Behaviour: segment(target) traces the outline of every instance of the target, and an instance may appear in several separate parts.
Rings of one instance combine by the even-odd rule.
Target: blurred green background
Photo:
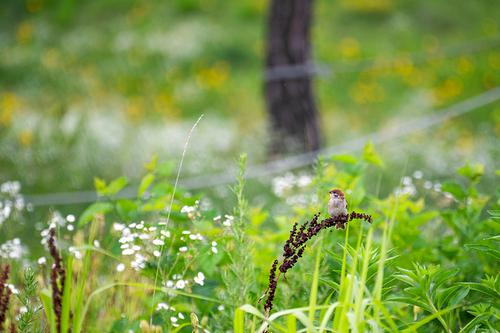
[[[5,0],[0,3],[0,181],[18,180],[25,195],[93,190],[93,177],[110,180],[124,174],[134,186],[145,173],[142,166],[158,153],[161,160],[170,159],[179,161],[189,130],[201,114],[205,115],[193,133],[180,178],[219,172],[234,167],[234,157],[246,151],[250,166],[268,161],[269,126],[263,92],[263,75],[269,2],[260,0],[223,1],[217,0],[130,1],[26,0]],[[325,147],[348,141],[440,110],[500,86],[500,7],[496,1],[379,0],[333,1],[315,1],[311,36],[313,61],[321,68],[314,83]],[[455,177],[455,170],[470,160],[486,165],[482,185],[486,193],[493,191],[494,169],[498,167],[500,140],[500,102],[494,102],[436,126],[376,146],[387,166],[376,172],[382,175],[381,193],[390,193],[398,183],[399,168],[408,161],[407,174],[423,171],[423,180],[434,181]],[[279,210],[281,198],[270,190],[277,174],[250,181],[247,190],[251,203]],[[64,215],[81,213],[86,204],[30,207],[26,225],[47,220],[47,211],[57,209]],[[226,184],[204,189],[213,205],[222,209],[233,207]],[[447,51],[450,45],[459,45],[451,57]],[[374,188],[378,174],[367,180]],[[1,238],[12,236],[3,228]]]

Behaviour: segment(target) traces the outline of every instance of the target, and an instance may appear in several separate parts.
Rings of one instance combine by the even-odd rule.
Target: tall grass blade
[[[325,313],[324,318],[322,319],[319,331],[319,333],[321,333],[325,331],[328,321],[333,313],[334,309],[341,303],[337,302],[329,306]]]
[[[303,312],[297,311],[296,312],[292,314],[307,328],[309,332],[314,333],[318,333],[318,332],[313,323]],[[311,309],[309,309],[309,314],[311,311]]]
[[[73,318],[73,333],[80,333],[83,327],[83,318],[86,313],[82,313],[83,299],[83,294],[84,292],[88,274],[90,268],[90,264],[91,252],[86,250],[83,269],[84,270],[79,272],[77,279],[78,282],[76,291],[75,312]],[[98,227],[98,221],[95,217],[91,224],[89,237],[87,246],[92,246]]]
[[[355,304],[355,314],[356,322],[359,323],[362,319],[361,317],[364,311],[362,308],[363,302],[364,290],[366,283],[367,275],[370,258],[373,232],[374,228],[371,226],[367,237],[366,244],[364,252],[363,265],[361,274],[361,278]]]
[[[67,333],[69,328],[70,317],[71,299],[72,275],[73,267],[72,268],[73,261],[73,257],[71,254],[68,256],[67,263],[66,276],[64,285],[64,289],[62,297],[61,321],[61,333]]]
[[[176,178],[174,185],[172,196],[170,204],[168,211],[167,220],[164,226],[163,230],[167,229],[170,218],[171,212],[176,191],[183,162],[187,149],[188,143],[193,132],[195,128],[200,121],[204,115],[202,114],[195,123],[192,128],[187,138],[181,158]],[[150,319],[150,325],[152,325],[153,313],[154,309],[155,293],[155,289],[152,296]],[[154,286],[158,285],[157,284],[159,269],[160,265],[157,265],[157,267],[155,275]],[[165,245],[162,245],[160,250],[159,261],[162,257],[164,248]]]
[[[288,314],[286,321],[287,333],[296,333],[296,322],[297,318],[292,314],[290,314],[289,316]]]
[[[317,247],[315,265],[315,269],[311,288],[309,306],[310,310],[309,311],[309,319],[312,323],[314,321],[315,313],[315,309],[317,298],[319,270],[319,269],[321,258],[323,243],[323,239],[317,243]]]
[[[244,311],[241,309],[239,308],[235,310],[234,317],[234,333],[243,333],[244,321]]]
[[[53,309],[52,294],[51,290],[47,289],[44,289],[40,291],[40,298],[44,307],[44,311],[48,320],[49,325],[50,329],[50,333],[56,333],[57,330],[55,322],[55,315]]]
[[[374,298],[373,300],[372,300],[378,309],[383,313],[385,318],[388,322],[392,329],[396,332],[398,331],[398,328],[388,311],[384,305],[379,300]],[[374,315],[374,319],[378,322],[380,322],[378,314],[378,311],[374,311],[375,317]]]
[[[387,257],[387,251],[388,245],[392,232],[394,225],[397,212],[399,208],[399,200],[403,184],[403,178],[406,172],[406,168],[408,163],[408,159],[406,159],[401,175],[398,190],[398,194],[390,220],[387,226],[387,220],[383,222],[385,226],[383,236],[380,257],[375,286],[374,300],[378,301],[378,304],[382,304],[382,296],[383,282],[385,262]],[[374,317],[374,321],[379,321],[379,312],[375,310]],[[388,317],[384,312],[384,316]]]

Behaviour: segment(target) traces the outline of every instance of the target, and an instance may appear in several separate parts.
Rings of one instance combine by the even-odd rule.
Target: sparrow
[[[330,199],[328,203],[328,212],[331,217],[337,217],[341,215],[347,215],[347,208],[348,206],[343,191],[339,189],[336,189],[329,191],[330,195]],[[336,224],[336,229],[345,229],[345,224],[340,222]]]

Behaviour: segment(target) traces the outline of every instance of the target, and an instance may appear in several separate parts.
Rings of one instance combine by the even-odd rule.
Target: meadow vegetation
[[[22,257],[5,255],[3,261],[11,264],[10,278],[7,265],[2,266],[2,281],[16,285],[12,292],[19,296],[2,309],[2,325],[15,324],[21,332],[32,332],[49,325],[51,332],[103,332],[197,332],[262,332],[267,328],[272,332],[327,331],[449,332],[495,331],[499,329],[500,294],[499,257],[500,187],[494,197],[477,192],[476,186],[481,180],[483,165],[469,164],[457,170],[457,179],[429,187],[418,173],[408,177],[402,169],[400,185],[384,198],[377,193],[382,180],[372,193],[365,185],[366,172],[382,162],[376,152],[369,148],[362,157],[338,156],[329,159],[319,156],[309,183],[301,189],[304,202],[290,204],[287,214],[275,215],[249,204],[244,194],[246,158],[243,154],[238,161],[237,183],[232,189],[237,203],[232,211],[222,212],[204,205],[202,196],[194,196],[176,185],[171,176],[172,163],[158,162],[156,156],[147,165],[135,200],[114,199],[127,180],[122,177],[108,183],[95,178],[96,191],[106,200],[91,204],[78,219],[55,214],[41,233],[50,250],[32,269],[23,264]],[[325,193],[332,188],[345,188],[350,211],[368,214],[348,222],[346,230],[337,230],[324,213],[328,197]],[[273,298],[267,303],[265,292],[269,285]],[[278,260],[285,265],[288,257],[288,266],[276,272]],[[292,258],[301,245],[300,256]],[[40,299],[44,306],[44,315],[40,311]],[[291,243],[297,249],[290,253]]]
[[[313,26],[311,32],[312,58],[318,69],[314,83],[325,147],[356,141],[359,147],[346,154],[318,155],[315,164],[249,180],[246,169],[267,161],[268,127],[262,92],[267,0],[222,1],[218,0],[124,0],[118,1],[28,0],[1,3],[0,17],[0,331],[38,332],[264,332],[339,332],[500,332],[500,189],[499,185],[500,105],[493,99],[470,112],[379,144],[365,141],[365,136],[425,116],[497,89],[500,84],[500,8],[495,1],[387,0],[315,1]],[[341,188],[346,193],[350,213],[366,214],[346,222],[347,230],[337,230],[327,215],[328,189]],[[180,178],[216,173],[225,170],[236,170],[233,183],[187,189],[177,183]],[[71,197],[74,190],[82,197],[95,192],[99,201],[69,200],[67,204],[54,203],[54,192]],[[193,133],[188,149],[182,145],[195,117],[206,114]]]

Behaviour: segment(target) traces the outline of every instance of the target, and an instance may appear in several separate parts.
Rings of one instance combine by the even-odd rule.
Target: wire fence
[[[379,144],[405,136],[420,130],[426,129],[450,119],[459,116],[496,101],[500,99],[500,86],[480,94],[431,114],[425,115],[419,118],[402,123],[386,129],[316,151],[272,161],[261,165],[249,166],[246,173],[247,179],[259,178],[303,167],[313,163],[319,153],[328,157],[336,155],[355,152],[363,149],[367,141],[371,140],[374,144]],[[96,195],[95,191],[70,192],[45,194],[25,196],[26,201],[36,206],[76,204],[94,202],[101,199]],[[227,184],[235,181],[234,173],[237,169],[231,168],[223,172],[187,178],[179,180],[179,185],[188,190],[193,190]],[[128,186],[117,193],[117,198],[136,198],[138,186]]]
[[[461,43],[407,53],[403,53],[387,57],[367,58],[358,59],[338,60],[325,63],[320,63],[310,62],[303,64],[297,64],[283,65],[267,68],[264,75],[266,81],[292,80],[317,76],[324,78],[334,76],[335,74],[377,71],[399,68],[430,63],[437,61],[459,57],[492,49],[500,46],[500,33],[494,35],[467,41]],[[408,61],[400,61],[403,59]]]
[[[410,60],[412,65],[418,65],[467,55],[484,51],[495,48],[500,46],[500,33],[497,34],[482,38],[466,41],[461,43],[434,48],[408,53],[404,53],[388,57],[370,58],[363,59],[357,63],[349,65],[344,61],[336,61],[328,63],[332,66],[333,73],[345,73],[384,70],[409,66],[409,63],[398,61],[402,58],[406,58]]]

